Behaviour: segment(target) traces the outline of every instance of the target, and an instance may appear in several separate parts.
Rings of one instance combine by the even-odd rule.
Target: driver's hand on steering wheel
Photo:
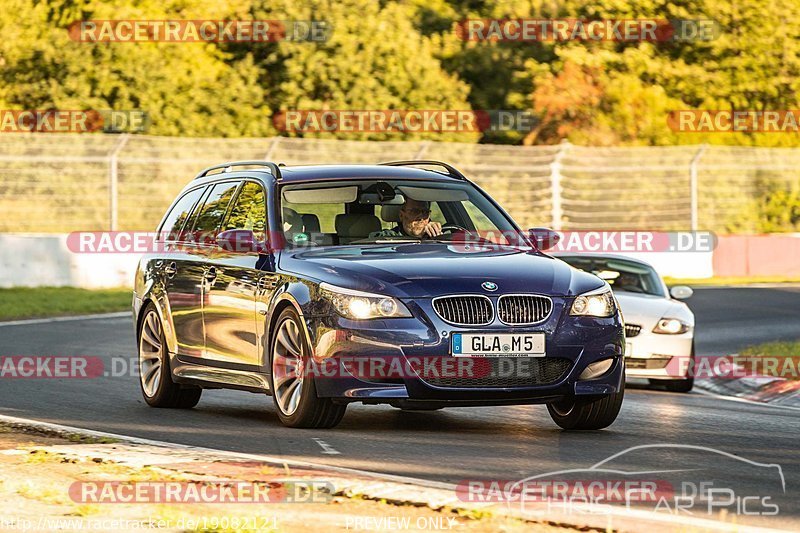
[[[442,224],[438,222],[434,221],[429,221],[423,229],[423,234],[428,237],[434,237],[442,235]]]

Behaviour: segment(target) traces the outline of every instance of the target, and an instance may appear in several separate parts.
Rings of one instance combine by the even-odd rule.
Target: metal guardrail
[[[552,146],[520,146],[398,141],[378,142],[288,138],[226,139],[160,137],[131,135],[26,134],[0,137],[0,213],[0,232],[36,232],[41,233],[100,230],[152,230],[178,191],[204,167],[235,160],[265,160],[296,164],[323,163],[376,163],[380,161],[423,158],[450,163],[494,196],[523,227],[548,226],[563,230],[623,229],[678,230],[696,229],[723,232],[753,232],[756,222],[749,214],[760,193],[767,187],[800,187],[800,149],[709,146],[635,147],[584,147],[564,143]]]

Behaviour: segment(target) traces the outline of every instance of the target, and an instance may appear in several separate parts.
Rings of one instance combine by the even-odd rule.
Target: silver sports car
[[[622,256],[583,253],[578,255],[552,254],[576,268],[593,273],[609,283],[621,309],[625,324],[626,342],[626,373],[628,378],[648,378],[651,384],[665,386],[668,390],[676,392],[688,392],[694,387],[691,373],[694,357],[694,315],[685,303],[678,301],[691,297],[693,290],[685,286],[675,286],[669,289],[654,268],[646,262]]]

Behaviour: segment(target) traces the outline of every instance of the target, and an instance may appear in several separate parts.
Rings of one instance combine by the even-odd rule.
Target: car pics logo
[[[490,281],[486,281],[481,284],[481,287],[487,291],[493,292],[497,290],[499,286],[495,283]]]
[[[556,508],[561,511],[580,514],[610,512],[610,504],[619,504],[629,510],[633,507],[671,514],[693,515],[722,513],[752,516],[775,516],[781,510],[772,495],[750,493],[753,489],[737,490],[720,482],[721,476],[735,470],[738,476],[748,473],[748,467],[755,467],[759,475],[769,475],[774,487],[780,487],[780,495],[786,495],[785,480],[781,466],[777,464],[756,462],[727,452],[703,446],[675,444],[648,444],[627,448],[587,468],[571,469],[543,473],[513,482],[502,480],[463,480],[456,487],[458,499],[473,502],[503,502],[510,506],[517,506],[526,515],[546,515]],[[633,470],[620,468],[620,462],[626,459],[651,462],[658,457],[679,457],[682,463],[675,468],[655,469],[646,467]],[[686,479],[689,474],[701,473],[706,479]],[[688,464],[693,454],[701,454],[697,464]],[[713,469],[713,461],[720,461],[717,471]]]

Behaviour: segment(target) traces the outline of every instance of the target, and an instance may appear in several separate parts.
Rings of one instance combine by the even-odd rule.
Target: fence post
[[[430,141],[423,141],[420,145],[418,150],[414,156],[413,158],[414,160],[418,160],[422,159],[424,155],[427,151],[431,143]]]
[[[690,164],[690,187],[691,231],[698,231],[698,172],[699,162],[708,145],[704,143],[693,157]]]
[[[118,143],[110,154],[109,161],[109,220],[110,231],[116,231],[118,228],[118,154],[128,141],[130,133],[123,133],[120,138]]]
[[[277,148],[281,138],[282,137],[278,136],[274,137],[269,146],[268,150],[264,156],[264,160],[271,161]]]
[[[550,165],[551,197],[552,201],[551,224],[551,228],[558,231],[562,229],[563,208],[562,207],[562,191],[561,184],[562,176],[561,172],[562,166],[562,160],[571,145],[567,140],[563,140],[561,143],[552,163]]]

